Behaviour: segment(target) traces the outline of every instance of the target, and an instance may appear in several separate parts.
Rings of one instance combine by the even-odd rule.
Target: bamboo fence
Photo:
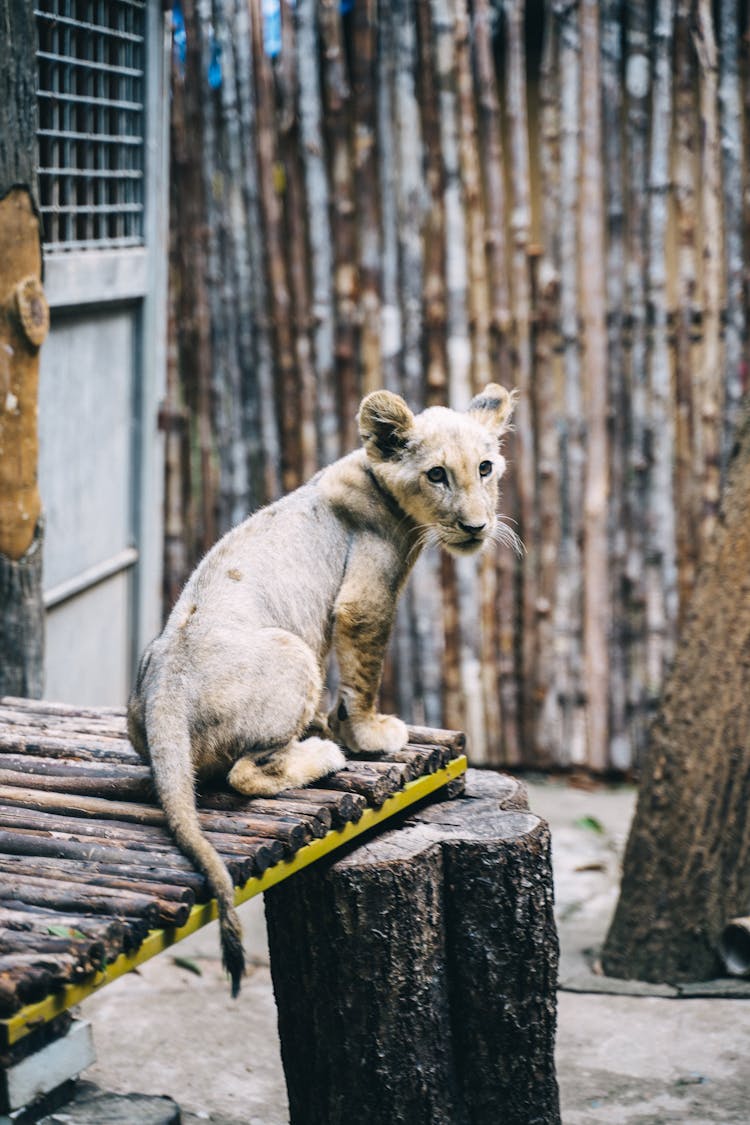
[[[750,106],[746,9],[734,0],[546,0],[295,0],[181,0],[186,36],[173,55],[170,370],[162,423],[167,434],[166,602],[169,606],[193,562],[229,526],[354,446],[360,395],[381,385],[400,392],[417,408],[443,402],[462,409],[485,380],[496,379],[521,390],[503,501],[527,547],[520,562],[504,551],[476,562],[424,555],[401,604],[383,684],[384,704],[412,721],[467,729],[475,765],[636,768],[695,579],[718,517],[721,486],[747,384],[747,288],[745,235],[750,197],[742,134]]]

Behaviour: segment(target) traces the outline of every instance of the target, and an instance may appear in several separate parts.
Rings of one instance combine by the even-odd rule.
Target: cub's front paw
[[[355,716],[343,721],[337,716],[335,720],[337,737],[350,751],[368,754],[392,753],[402,749],[408,742],[407,726],[396,716],[373,714],[368,716]]]

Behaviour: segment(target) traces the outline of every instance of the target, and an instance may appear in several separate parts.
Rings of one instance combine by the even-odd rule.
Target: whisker
[[[411,565],[412,556],[418,553],[429,543],[434,531],[434,529],[428,525],[417,525],[415,530],[419,533],[415,542],[412,546],[407,556],[407,565]]]
[[[521,558],[526,552],[525,546],[515,530],[499,519],[496,524],[492,534],[493,540],[512,550]]]

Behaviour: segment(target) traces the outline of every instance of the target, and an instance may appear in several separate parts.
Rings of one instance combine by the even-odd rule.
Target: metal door
[[[156,426],[165,370],[168,110],[164,24],[159,0],[38,0],[36,12],[39,35],[39,184],[45,235],[45,288],[52,312],[52,331],[42,351],[40,379],[40,488],[46,523],[44,582],[47,613],[45,697],[77,703],[122,704],[129,690],[136,653],[159,628],[161,607],[162,503],[162,443]]]

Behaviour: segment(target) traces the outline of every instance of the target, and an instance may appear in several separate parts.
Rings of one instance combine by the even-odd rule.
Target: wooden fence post
[[[0,694],[40,696],[43,684],[44,617],[41,568],[43,531],[37,482],[38,439],[37,420],[39,349],[48,329],[49,314],[41,283],[41,232],[36,199],[36,32],[32,7],[19,0],[0,0],[0,152]]]

